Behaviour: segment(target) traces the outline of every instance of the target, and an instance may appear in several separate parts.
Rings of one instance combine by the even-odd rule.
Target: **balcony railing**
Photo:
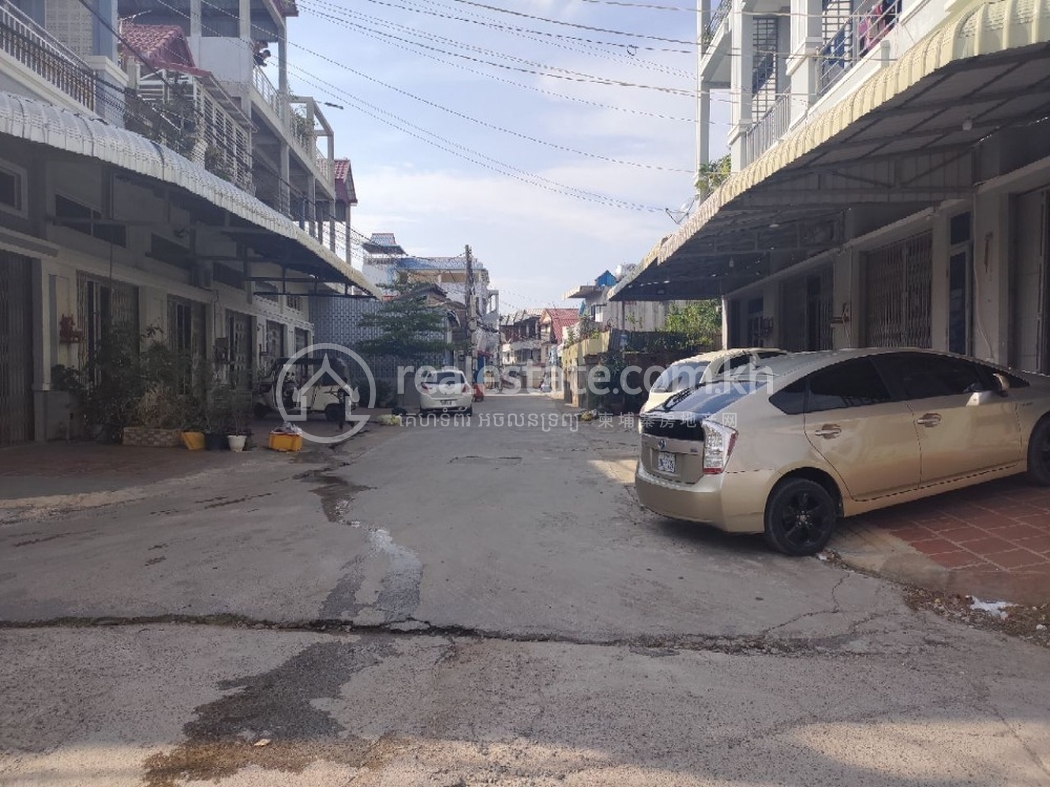
[[[710,17],[705,24],[701,36],[701,51],[706,52],[719,28],[730,12],[732,4],[731,0],[721,0],[720,4],[710,13]]]
[[[79,57],[51,36],[41,27],[17,8],[5,2],[0,5],[0,50],[91,111],[95,111],[97,81],[94,73]]]
[[[249,124],[246,118],[237,119],[225,106],[234,106],[233,100],[213,81],[212,88],[218,95],[208,90],[199,78],[172,71],[160,70],[139,76],[137,95],[165,115],[180,112],[189,115],[190,140],[180,140],[187,149],[184,154],[192,160],[233,183],[246,192],[254,194],[252,170],[252,148]]]
[[[746,166],[753,162],[774,144],[787,132],[790,125],[791,115],[790,95],[785,94],[778,97],[770,110],[747,131],[743,143],[743,165]]]
[[[823,95],[849,70],[875,48],[878,43],[896,25],[901,9],[901,0],[864,0],[839,29],[833,32],[821,47],[818,58],[818,94]]]
[[[254,67],[253,72],[253,85],[265,101],[282,121],[287,122],[288,118],[288,105],[285,98],[272,83],[260,67]]]
[[[262,98],[275,112],[305,161],[311,163],[327,185],[333,183],[334,172],[332,163],[316,149],[316,136],[310,127],[306,116],[292,107],[292,103],[275,87],[260,67],[254,67],[253,72],[253,85]]]

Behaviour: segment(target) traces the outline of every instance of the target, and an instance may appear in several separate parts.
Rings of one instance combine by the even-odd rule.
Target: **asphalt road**
[[[260,454],[234,469],[125,494],[30,505],[0,523],[0,785],[476,785],[1038,785],[1050,785],[1050,654],[1033,646],[907,609],[897,587],[811,559],[790,559],[769,553],[760,538],[732,537],[655,517],[638,507],[628,484],[637,437],[619,426],[565,425],[558,405],[539,395],[491,396],[465,424],[377,428],[335,451],[324,449],[291,462]]]

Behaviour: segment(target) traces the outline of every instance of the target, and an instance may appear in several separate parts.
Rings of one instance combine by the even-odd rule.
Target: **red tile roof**
[[[337,200],[354,205],[358,203],[353,179],[350,159],[334,159],[334,177]]]
[[[579,322],[580,317],[578,309],[566,308],[549,308],[544,310],[544,322],[549,322],[557,342],[561,343],[564,337],[564,333],[565,329]]]
[[[123,21],[120,26],[121,36],[133,50],[127,53],[154,69],[169,69],[200,76],[209,73],[196,67],[185,35],[178,25],[141,25]]]

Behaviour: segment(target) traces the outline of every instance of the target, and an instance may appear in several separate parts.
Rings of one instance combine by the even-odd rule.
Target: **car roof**
[[[1006,370],[1000,364],[951,353],[926,348],[908,347],[868,347],[866,348],[848,348],[833,350],[798,352],[775,357],[764,360],[761,369],[762,375],[773,378],[785,378],[789,376],[793,379],[811,371],[842,361],[858,358],[905,352],[975,361],[993,367]],[[741,368],[735,376],[743,377],[749,374],[748,368]]]
[[[732,348],[707,352],[685,358],[676,360],[672,363],[707,362],[712,362],[726,358],[747,354],[759,352],[782,353],[787,353],[787,351],[776,348],[764,347],[749,347],[745,348]]]

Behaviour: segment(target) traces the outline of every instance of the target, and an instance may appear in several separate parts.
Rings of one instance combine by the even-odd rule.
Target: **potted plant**
[[[181,432],[182,410],[178,395],[161,383],[152,383],[145,390],[137,402],[133,411],[130,424],[123,428],[122,444],[128,446],[173,447],[182,444]]]
[[[187,397],[181,434],[181,438],[185,447],[190,450],[201,450],[205,448],[205,413],[201,402],[196,397]]]
[[[251,434],[248,422],[251,409],[251,392],[243,391],[230,391],[230,430],[227,436],[229,448],[234,451],[243,451]]]
[[[222,450],[229,447],[227,436],[232,430],[232,390],[226,382],[216,377],[213,382],[208,394],[205,410],[205,449],[210,450]]]

